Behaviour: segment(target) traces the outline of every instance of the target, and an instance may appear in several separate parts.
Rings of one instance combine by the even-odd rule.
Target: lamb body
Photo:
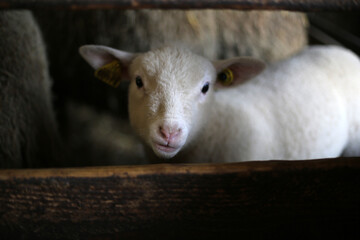
[[[223,162],[277,159],[306,159],[336,157],[342,154],[349,156],[360,156],[360,59],[349,51],[338,47],[310,47],[295,57],[270,66],[260,74],[252,77],[263,70],[265,64],[254,59],[240,58],[212,62],[185,49],[166,47],[143,54],[132,54],[101,46],[83,46],[79,53],[96,69],[115,59],[120,60],[125,76],[130,76],[129,99],[129,107],[130,123],[148,147],[149,156],[154,159],[170,159],[177,162]],[[235,84],[229,87],[214,90],[218,73],[224,72],[224,68],[233,71]]]

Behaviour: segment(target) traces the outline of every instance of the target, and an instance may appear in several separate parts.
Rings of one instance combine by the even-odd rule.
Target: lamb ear
[[[109,63],[114,60],[118,60],[123,64],[127,66],[128,66],[137,54],[127,52],[104,46],[98,45],[84,45],[79,48],[79,52],[82,57],[96,70],[101,67]]]
[[[254,58],[246,57],[240,57],[236,58],[229,59],[212,62],[217,72],[218,76],[217,83],[218,87],[234,86],[242,83],[254,77],[262,72],[266,68],[266,64],[262,61]]]
[[[79,52],[82,57],[96,70],[95,76],[101,80],[112,86],[117,87],[122,80],[128,80],[129,75],[128,68],[133,59],[138,55],[136,54],[122,51],[108,47],[99,45],[84,45],[79,48]]]

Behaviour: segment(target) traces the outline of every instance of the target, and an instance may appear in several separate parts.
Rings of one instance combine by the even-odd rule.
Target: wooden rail
[[[350,10],[360,10],[360,0],[0,0],[0,8],[11,9],[25,8],[30,9],[48,8],[65,9],[107,9],[111,8],[130,9],[151,8],[174,9],[202,9],[206,8],[221,9],[237,9],[246,10],[250,9],[275,10],[308,11]]]
[[[196,237],[203,239],[216,237],[220,239],[237,236],[245,238],[268,238],[305,239],[317,237],[329,237],[333,238],[360,237],[360,158],[337,159],[302,161],[281,161],[251,162],[227,164],[179,165],[162,164],[158,165],[61,169],[0,170],[0,239],[30,239],[34,237],[46,239],[191,239]]]

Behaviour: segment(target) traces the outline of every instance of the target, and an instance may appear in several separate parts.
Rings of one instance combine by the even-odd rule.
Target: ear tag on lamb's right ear
[[[225,86],[228,86],[232,84],[234,80],[233,72],[228,68],[224,70],[218,74],[217,78],[220,83]]]
[[[117,60],[115,60],[101,67],[95,71],[95,77],[106,83],[111,86],[115,88],[116,88],[119,86],[121,79],[121,65],[119,61]]]

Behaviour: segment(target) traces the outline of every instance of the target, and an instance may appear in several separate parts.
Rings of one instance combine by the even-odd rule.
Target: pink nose
[[[160,134],[162,138],[168,142],[170,142],[176,140],[181,134],[181,128],[176,127],[172,126],[160,126],[159,129]]]

